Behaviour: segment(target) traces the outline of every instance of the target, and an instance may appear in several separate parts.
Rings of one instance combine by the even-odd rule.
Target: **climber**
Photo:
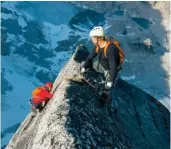
[[[109,90],[116,85],[116,80],[118,72],[120,69],[120,60],[121,62],[120,55],[120,51],[116,45],[112,42],[108,41],[105,39],[105,35],[103,27],[99,26],[97,26],[92,29],[89,34],[93,43],[95,46],[95,47],[91,52],[85,61],[86,62],[81,63],[81,73],[84,73],[86,70],[91,64],[93,59],[98,55],[98,64],[97,68],[99,68],[99,64],[101,64],[104,74],[105,78],[106,76],[105,90]]]
[[[54,96],[52,95],[54,94],[50,93],[52,91],[53,85],[51,82],[47,82],[44,86],[41,86],[37,88],[32,91],[32,99],[31,97],[30,101],[32,112],[37,112],[37,111],[41,112],[50,99]]]

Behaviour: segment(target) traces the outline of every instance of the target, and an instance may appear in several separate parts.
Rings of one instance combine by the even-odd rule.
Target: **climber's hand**
[[[109,75],[109,71],[107,70],[105,70],[104,73],[105,78],[107,78]]]
[[[113,84],[112,82],[107,82],[105,86],[105,90],[110,90],[112,88]]]
[[[45,104],[46,104],[44,100],[41,104],[43,108],[44,106],[45,108]]]
[[[80,72],[83,74],[85,72],[84,63],[86,62],[83,62],[85,61],[81,62],[80,67]]]
[[[86,71],[85,68],[81,68],[81,72],[82,74]]]

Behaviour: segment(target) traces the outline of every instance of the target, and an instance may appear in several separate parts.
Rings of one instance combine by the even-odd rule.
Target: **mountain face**
[[[47,2],[43,3],[39,2],[2,2],[2,24],[1,28],[2,36],[1,40],[2,46],[1,45],[2,67],[2,117],[2,146],[6,145],[30,109],[28,102],[31,95],[32,90],[38,86],[43,85],[47,81],[51,81],[53,82],[61,69],[73,53],[73,49],[78,43],[83,41],[90,45],[88,41],[88,32],[95,24],[104,25],[105,20],[103,15],[93,11],[86,11],[79,14],[80,10],[71,4],[66,2]],[[87,20],[81,20],[82,27],[76,17],[82,18],[86,16]],[[91,16],[96,16],[100,19],[93,23],[93,18]],[[87,26],[83,26],[85,23]]]
[[[169,33],[170,29],[169,20],[169,2],[82,2],[1,2],[1,34],[2,32],[1,41],[2,75],[1,79],[2,85],[2,134],[2,148],[5,147],[25,117],[28,113],[30,109],[28,102],[31,96],[31,91],[36,87],[42,85],[47,81],[54,81],[56,77],[73,53],[77,45],[81,43],[91,50],[93,46],[89,38],[89,32],[94,26],[99,25],[104,26],[107,34],[114,37],[120,41],[125,53],[126,58],[123,69],[120,76],[123,80],[140,88],[153,96],[169,109],[169,100],[170,96],[169,83],[169,71],[170,67],[169,60]],[[150,38],[152,42],[150,48],[144,44],[144,40]]]
[[[169,149],[169,111],[164,106],[151,96],[138,88],[129,84],[122,80],[118,80],[118,84],[115,91],[112,95],[113,104],[105,103],[107,104],[101,104],[97,91],[86,83],[75,82],[75,81],[68,79],[79,74],[80,61],[84,61],[89,52],[82,46],[79,45],[75,53],[60,72],[54,84],[54,96],[42,112],[33,117],[31,113],[28,115],[12,138],[6,148],[7,149],[50,149],[83,148],[90,149],[94,148],[131,149],[164,149]],[[103,74],[93,70],[84,73],[84,77],[97,87],[104,86],[104,78]]]

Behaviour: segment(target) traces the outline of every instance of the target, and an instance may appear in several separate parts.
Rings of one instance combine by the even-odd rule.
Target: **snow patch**
[[[50,23],[46,22],[43,22],[44,26],[43,31],[45,35],[46,40],[49,41],[49,42],[51,46],[51,48],[56,48],[58,46],[57,42],[63,40],[69,39],[70,32],[72,31],[68,26],[64,24],[58,25],[54,25]]]
[[[117,36],[135,36],[137,34],[133,33],[129,33],[125,35],[124,35],[121,33],[117,33]]]
[[[52,62],[51,66],[51,70],[53,70],[53,73],[58,74],[59,72],[63,67],[71,56],[73,54],[72,51],[69,51],[65,52],[67,51],[64,51],[60,52],[56,52],[54,57],[52,58],[47,58],[46,60],[50,62],[51,64]]]
[[[21,12],[20,13],[16,7],[20,2],[13,2],[15,1],[11,2],[9,1],[8,3],[7,1],[2,3],[1,2],[1,7],[4,8],[5,8],[12,11],[14,13],[15,13],[20,17],[24,16],[27,20],[28,21],[30,21],[34,19],[33,17],[26,12],[23,11]],[[17,19],[15,18],[17,17],[12,15],[12,18],[8,18],[9,16],[10,15],[12,14],[6,14],[4,13],[5,14],[1,13],[3,14],[2,17],[5,17],[3,19],[7,18],[6,19]]]
[[[45,45],[41,43],[39,44],[33,44],[35,47],[39,49],[40,47],[44,47],[48,49],[49,48],[51,48],[47,45]],[[36,53],[36,50],[32,50],[35,51]]]
[[[132,61],[125,59],[125,62],[131,63]]]
[[[33,74],[34,72],[34,67],[36,67],[37,68],[34,63],[28,61],[27,58],[17,54],[11,54],[11,56],[9,57],[7,56],[3,57],[2,62],[2,68],[10,68],[11,70],[15,70],[15,72],[20,74],[21,76],[21,74],[27,77],[31,77],[27,74],[31,74],[29,73]]]
[[[107,32],[108,29],[112,27],[113,26],[108,24],[110,23],[106,20],[105,21],[105,25],[103,27],[106,32]]]
[[[75,28],[77,28],[78,30],[76,30],[74,31],[74,35],[77,35],[78,36],[79,35],[80,36],[79,41],[84,39],[89,39],[90,37],[89,36],[90,29],[89,29],[83,25],[81,23],[80,25],[73,25]],[[80,30],[80,31],[79,31]]]
[[[16,19],[16,17],[15,16],[11,14],[7,14],[2,12],[1,15],[2,19],[6,20],[11,19]]]
[[[27,24],[23,17],[19,16],[18,19],[18,23],[22,28],[22,29],[27,26]]]
[[[2,3],[1,2],[1,7],[4,8],[6,8],[12,11],[16,11],[16,6],[18,2],[13,1],[13,2],[8,1],[7,3],[7,1]]]
[[[79,35],[80,36],[79,41],[85,39],[86,39],[90,40],[89,33],[91,29],[85,25],[83,24],[79,24],[75,25],[72,25],[76,28],[78,29],[74,31],[75,36],[76,35]],[[109,25],[107,20],[106,22],[105,20],[105,25],[103,27],[107,34],[107,30],[113,25]],[[94,25],[90,19],[88,17],[87,20],[89,20],[88,24],[90,24],[91,26],[95,26]]]
[[[7,37],[6,41],[7,43],[11,43],[15,46],[19,47],[24,44],[25,40],[26,41],[24,37],[22,35],[16,36],[17,35],[7,33]]]
[[[134,73],[134,75],[129,77],[123,76],[121,76],[122,79],[127,81],[130,80],[134,80],[136,78],[135,75]]]
[[[127,28],[132,28],[132,26],[128,25],[124,26]]]

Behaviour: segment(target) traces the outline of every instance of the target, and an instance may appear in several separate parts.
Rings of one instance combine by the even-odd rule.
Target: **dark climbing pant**
[[[104,74],[105,78],[105,85],[108,81],[109,83],[110,77],[110,70],[105,70],[101,64],[99,65],[99,69],[97,69],[97,63],[98,65],[97,61],[93,63],[93,66],[91,61],[90,66],[89,64],[88,68],[92,68],[92,65],[94,69],[98,72],[100,72]],[[112,88],[110,89],[109,94],[111,98],[112,102],[112,105],[116,107],[117,107],[117,104],[116,95],[117,97],[116,92],[116,87],[119,76],[119,74],[117,74],[117,76],[114,82],[114,84]],[[81,67],[84,65],[85,61],[84,60],[81,64]]]
[[[118,74],[114,82],[113,83],[113,87],[109,90],[109,94],[111,98],[112,102],[112,105],[115,107],[117,107],[117,92],[116,94],[117,88],[116,90],[117,83],[119,76]],[[107,71],[105,76],[106,80],[106,84],[109,80],[110,74],[110,71]]]
[[[33,103],[32,100],[33,99],[30,99],[31,109],[32,112],[36,113],[37,112],[37,108],[40,113],[42,111],[44,107],[40,104],[38,105]]]

